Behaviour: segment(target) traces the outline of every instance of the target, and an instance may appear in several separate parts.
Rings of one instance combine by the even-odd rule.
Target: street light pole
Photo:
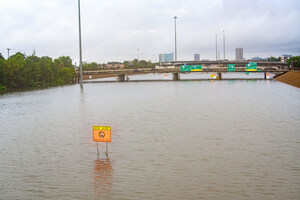
[[[215,34],[216,40],[216,61],[218,60],[218,56],[217,53],[218,55],[217,50],[217,34]]]
[[[225,60],[225,30],[223,30],[223,41],[224,55],[224,62]]]
[[[177,61],[177,38],[176,25],[176,21],[177,17],[175,16],[174,15],[175,25],[175,64]]]
[[[81,36],[81,24],[80,9],[80,0],[78,0],[78,9],[79,25],[79,47],[80,63],[79,65],[80,69],[80,87],[83,88],[83,79],[82,64],[82,51]]]
[[[8,53],[7,59],[9,59],[9,51],[12,49],[8,48],[7,47]]]

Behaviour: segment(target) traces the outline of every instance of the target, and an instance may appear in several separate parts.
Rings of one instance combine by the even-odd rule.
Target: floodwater
[[[300,199],[300,89],[272,80],[243,80],[235,81],[223,80],[218,81],[135,82],[115,83],[86,83],[81,91],[79,85],[66,86],[34,91],[6,94],[0,96],[0,199],[215,199]],[[108,157],[105,153],[105,144],[99,144],[100,153],[97,157],[97,144],[92,141],[92,125],[107,125],[112,127],[112,142],[108,144]]]

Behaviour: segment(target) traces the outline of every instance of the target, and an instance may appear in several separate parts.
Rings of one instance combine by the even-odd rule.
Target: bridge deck
[[[182,71],[181,72],[179,68],[175,68],[171,69],[131,69],[111,70],[104,70],[84,71],[83,74],[86,75],[91,75],[108,74],[112,74],[116,75],[127,74],[131,75],[132,74],[136,74],[157,73],[186,73],[205,72],[223,72],[221,73],[230,72],[226,69],[228,68],[203,68],[202,71],[187,71],[189,72]],[[229,71],[234,73],[237,72],[249,72],[253,73],[262,72],[275,72],[282,73],[290,70],[285,69],[266,69],[258,68],[258,71],[246,71],[245,67],[240,67],[242,68],[237,67],[236,66],[235,71]]]

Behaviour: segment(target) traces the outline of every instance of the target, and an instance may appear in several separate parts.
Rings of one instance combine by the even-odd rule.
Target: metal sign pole
[[[98,141],[97,143],[97,159],[99,156],[99,152],[98,145]]]
[[[108,142],[106,142],[106,154],[108,157]]]

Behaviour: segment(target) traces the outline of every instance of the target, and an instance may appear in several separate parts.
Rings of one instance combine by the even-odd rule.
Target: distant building
[[[243,48],[236,48],[236,60],[243,60]]]
[[[200,61],[200,54],[194,54],[194,61]]]
[[[292,55],[288,54],[284,54],[281,56],[289,58],[287,57],[294,57]]]
[[[109,69],[124,69],[124,64],[123,63],[115,62],[108,62],[110,63],[106,64],[106,68]]]
[[[128,65],[131,66],[133,66],[133,61],[128,61]]]
[[[159,54],[159,62],[161,63],[174,61],[174,53],[169,53],[165,54]]]
[[[294,56],[285,54],[281,56],[280,59],[281,62],[287,62],[287,58],[288,59],[292,57]]]
[[[261,58],[259,57],[252,57],[251,60],[261,60]]]

